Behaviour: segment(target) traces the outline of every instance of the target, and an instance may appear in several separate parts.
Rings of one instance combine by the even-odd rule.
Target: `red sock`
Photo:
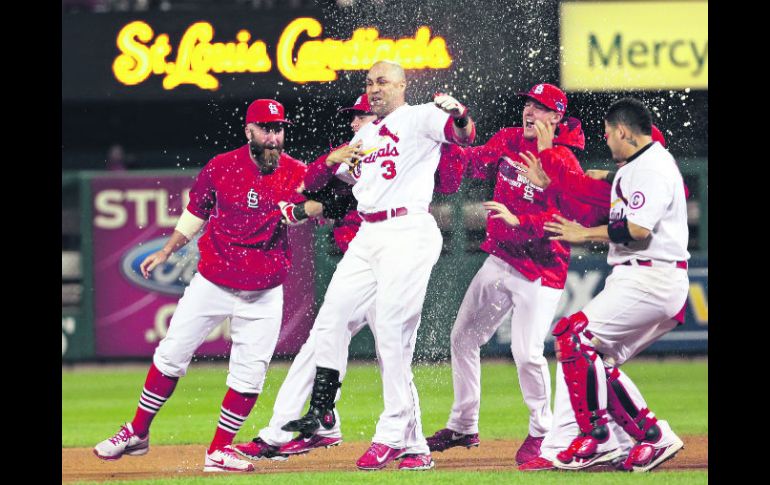
[[[142,438],[146,436],[149,430],[150,425],[153,419],[162,406],[172,394],[178,381],[179,377],[170,377],[163,374],[152,364],[148,372],[143,391],[140,397],[139,402],[135,416],[131,424],[135,434]]]
[[[258,394],[251,393],[247,394],[243,394],[229,388],[224,398],[221,409],[220,417],[215,435],[208,451],[210,453],[215,450],[231,444],[235,436],[247,418],[258,398]]]

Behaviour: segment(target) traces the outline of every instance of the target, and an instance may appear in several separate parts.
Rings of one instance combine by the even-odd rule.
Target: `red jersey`
[[[457,192],[462,182],[462,177],[468,163],[468,159],[463,148],[457,145],[444,143],[441,147],[441,156],[434,179],[435,180],[434,193],[449,194]],[[310,191],[317,191],[323,189],[328,183],[335,183],[333,178],[337,166],[328,167],[325,163],[328,153],[321,156],[309,166],[304,180],[306,189]],[[361,224],[362,220],[357,210],[353,209],[347,213],[345,217],[334,221],[333,235],[338,246],[345,253],[349,244],[355,236]],[[348,192],[352,198],[352,187],[343,181],[339,183],[347,187],[335,187],[335,191]],[[344,144],[337,147],[333,151],[348,144]]]
[[[190,201],[187,208],[194,215],[209,222],[198,243],[200,258],[198,269],[202,276],[216,284],[239,290],[258,290],[276,287],[284,281],[290,264],[290,252],[288,244],[287,226],[281,223],[282,218],[277,205],[279,201],[298,202],[305,199],[295,191],[301,183],[307,170],[304,164],[284,153],[280,156],[278,167],[273,174],[263,175],[250,156],[248,144],[235,150],[218,155],[206,164],[198,175],[190,192]]]
[[[604,211],[579,203],[563,193],[547,193],[531,183],[510,163],[500,158],[505,155],[514,161],[522,161],[517,153],[529,151],[538,154],[536,139],[528,140],[523,137],[523,128],[503,128],[484,145],[465,149],[469,159],[469,174],[476,178],[496,178],[493,200],[504,204],[520,221],[520,225],[514,229],[500,219],[487,218],[487,237],[480,247],[483,251],[501,258],[531,281],[541,278],[542,286],[564,289],[571,250],[567,243],[549,240],[543,229],[544,222],[553,219],[553,214],[560,213],[570,219],[577,219],[583,223],[593,223],[597,217],[605,216]],[[582,168],[569,147],[583,149],[585,140],[580,121],[574,117],[561,123],[549,157],[542,159],[543,167],[549,174],[559,166],[565,166],[574,171],[582,173]]]

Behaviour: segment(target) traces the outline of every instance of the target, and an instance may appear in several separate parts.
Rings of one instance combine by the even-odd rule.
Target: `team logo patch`
[[[564,111],[564,104],[558,101],[556,101],[555,104],[558,111]]]
[[[279,114],[279,110],[277,105],[273,103],[269,103],[268,106],[268,108],[271,114],[275,115]]]
[[[542,94],[544,88],[543,84],[539,84],[534,88],[533,92],[536,94]]]
[[[635,191],[631,196],[629,207],[632,209],[636,209],[641,208],[644,204],[646,199],[643,193],[639,191]]]
[[[400,141],[399,137],[388,129],[386,125],[383,125],[380,129],[378,133],[379,137],[388,137],[392,139],[396,144]]]
[[[258,206],[258,193],[256,192],[252,189],[251,188],[247,195],[247,199],[248,207],[251,208],[257,208]]]

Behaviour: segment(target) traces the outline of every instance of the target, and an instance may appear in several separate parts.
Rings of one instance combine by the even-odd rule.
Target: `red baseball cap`
[[[272,99],[257,99],[248,106],[245,121],[246,124],[253,123],[258,123],[281,122],[291,124],[293,123],[284,118],[284,108],[282,104]]]
[[[542,83],[534,86],[527,92],[520,92],[516,94],[520,96],[525,96],[533,99],[550,109],[563,115],[565,113],[567,106],[567,98],[563,91],[553,84]]]
[[[664,147],[666,147],[666,141],[661,131],[653,124],[652,127],[652,131],[651,136],[653,141],[657,141]]]
[[[359,96],[352,107],[345,107],[338,110],[338,112],[349,111],[360,111],[365,113],[372,114],[371,107],[369,103],[367,94],[363,94]]]

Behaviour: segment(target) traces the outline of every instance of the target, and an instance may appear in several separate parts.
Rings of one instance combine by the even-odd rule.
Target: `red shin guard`
[[[605,376],[597,376],[597,354],[590,342],[590,333],[585,330],[588,324],[585,314],[579,312],[566,318],[562,318],[556,325],[553,331],[555,338],[556,354],[557,360],[561,363],[571,402],[578,426],[583,434],[591,435],[600,442],[605,442],[610,435],[607,425],[606,409],[600,409],[598,379]]]

